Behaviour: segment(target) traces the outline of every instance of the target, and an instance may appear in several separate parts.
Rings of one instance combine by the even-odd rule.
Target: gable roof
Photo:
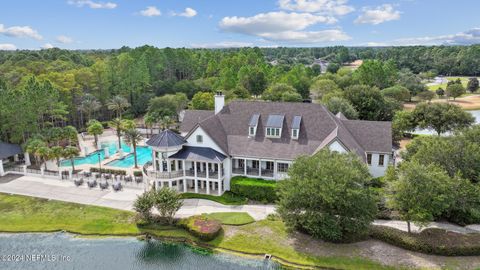
[[[311,155],[334,140],[339,140],[344,146],[365,160],[365,151],[372,151],[391,152],[391,126],[389,122],[358,121],[347,120],[347,118],[335,116],[322,105],[310,103],[269,102],[261,101],[232,101],[217,114],[212,114],[197,124],[213,139],[224,152],[232,156],[254,157],[291,160],[301,155]],[[282,116],[282,133],[280,138],[267,138],[264,133],[268,120],[271,115]],[[248,136],[248,127],[254,114],[259,114],[256,134],[252,137]],[[298,124],[300,128],[299,139],[291,139],[290,130]],[[185,115],[191,114],[187,111]]]
[[[9,157],[19,154],[23,153],[22,149],[19,145],[15,144],[6,143],[4,142],[0,142],[0,159],[8,158]]]
[[[214,111],[206,110],[185,110],[183,116],[180,127],[180,131],[183,133],[187,133],[194,128],[196,124],[204,120],[209,117],[214,115]]]
[[[176,153],[169,157],[169,158],[176,159],[184,159],[200,161],[217,162],[222,162],[226,157],[226,156],[215,150],[207,147],[184,146],[180,151]]]
[[[184,138],[178,134],[174,132],[167,129],[168,130],[164,130],[158,134],[153,135],[150,139],[146,141],[146,144],[153,147],[157,147],[162,148],[179,146],[185,144],[186,142]]]

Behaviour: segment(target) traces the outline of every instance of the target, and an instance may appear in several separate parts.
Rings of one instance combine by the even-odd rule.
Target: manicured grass
[[[458,79],[460,79],[462,83],[463,86],[466,87],[469,79],[469,77],[447,77],[445,78],[449,81],[454,81]],[[428,89],[432,91],[436,91],[437,89],[441,88],[445,90],[447,86],[447,83],[445,83],[441,84],[428,86]]]
[[[213,201],[226,205],[243,205],[247,203],[247,199],[243,197],[234,194],[228,191],[225,191],[223,195],[219,196],[210,195],[193,193],[182,193],[181,195],[183,199],[204,199]]]
[[[255,221],[248,213],[244,212],[228,212],[220,213],[221,212],[217,213],[203,214],[203,216],[219,220],[223,225],[236,225],[236,226],[249,224],[255,222]]]
[[[113,235],[132,234],[140,234],[139,230],[134,222],[134,213],[130,212],[101,207],[83,205],[23,196],[0,194],[0,231],[7,232],[38,232],[63,230],[83,234],[109,234]]]

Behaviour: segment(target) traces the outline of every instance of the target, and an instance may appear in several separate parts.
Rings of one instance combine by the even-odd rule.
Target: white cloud
[[[161,15],[161,12],[157,7],[153,6],[148,6],[145,10],[141,10],[140,13],[140,15],[148,17],[159,16]]]
[[[233,48],[250,47],[254,46],[254,44],[249,42],[243,42],[229,41],[225,41],[223,42],[213,43],[195,44],[191,44],[191,47],[196,48]]]
[[[340,30],[336,29],[329,29],[331,30],[313,31],[288,31],[276,33],[264,33],[259,35],[267,40],[287,42],[306,43],[320,43],[324,42],[345,41],[351,39],[346,33]]]
[[[43,45],[42,48],[45,49],[50,49],[55,47],[50,43],[47,43]]]
[[[400,12],[394,9],[394,7],[390,4],[386,4],[373,8],[368,8],[366,7],[362,9],[363,12],[354,22],[358,24],[370,24],[377,25],[389,21],[396,20],[400,19]]]
[[[288,13],[280,11],[280,12],[261,13],[251,17],[224,17],[221,21],[219,26],[224,31],[240,33],[252,35],[258,35],[264,33],[277,33],[287,31],[296,31],[301,30],[318,23],[333,23],[336,21],[334,18],[306,13]]]
[[[279,12],[271,12],[258,14],[252,17],[226,17],[222,19],[219,25],[220,29],[229,32],[239,33],[248,35],[257,36],[270,41],[292,42],[305,43],[312,43],[336,41],[342,41],[350,39],[348,35],[342,31],[337,29],[333,29],[318,31],[304,31],[307,27],[321,23],[328,24],[335,23],[336,19],[330,16],[316,15],[308,13],[297,13],[293,12],[289,13],[281,11]]]
[[[337,15],[339,16],[347,14],[355,10],[354,7],[347,5],[348,0],[279,0],[278,3],[281,9],[292,11],[305,12],[314,13],[318,13],[332,15]]]
[[[32,38],[37,40],[41,40],[43,38],[42,37],[37,31],[33,29],[29,26],[14,26],[6,28],[5,28],[3,24],[0,24],[0,33],[1,33],[7,36],[14,37],[21,37],[19,38],[27,37]]]
[[[448,35],[430,36],[422,37],[408,38],[398,39],[388,43],[394,45],[400,45],[404,46],[411,45],[467,45],[476,44],[480,43],[480,28],[472,28],[472,29],[454,34]]]
[[[178,13],[172,11],[171,14],[173,16],[180,16],[190,18],[196,16],[198,14],[197,11],[192,8],[188,7],[186,8],[185,8],[184,12]]]
[[[4,43],[5,44],[0,44],[0,50],[16,50],[17,48],[14,44]]]
[[[88,6],[89,7],[93,9],[113,9],[117,7],[117,4],[112,2],[95,2],[91,0],[70,0],[67,2],[71,5],[74,5],[78,7]]]
[[[56,38],[57,43],[58,42],[64,44],[68,44],[73,42],[73,39],[70,37],[62,35],[61,35]]]

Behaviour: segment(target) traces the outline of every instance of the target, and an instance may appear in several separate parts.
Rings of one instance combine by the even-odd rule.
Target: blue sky
[[[359,46],[458,44],[480,43],[480,23],[478,13],[480,1],[466,0],[395,0],[389,1],[367,0],[155,0],[5,0],[0,2],[0,49],[36,49],[54,47],[70,49],[101,49],[118,48],[124,45],[134,47],[147,44],[159,47],[227,47],[256,46],[327,46],[336,45]]]

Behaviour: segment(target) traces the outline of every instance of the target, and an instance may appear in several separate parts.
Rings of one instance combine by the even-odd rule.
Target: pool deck
[[[79,134],[78,139],[81,155],[80,157],[83,157],[93,152],[98,151],[94,144],[93,136],[87,135],[83,136]],[[117,170],[125,170],[127,173],[127,175],[133,175],[133,171],[140,171],[142,168],[142,164],[136,169],[132,167],[117,167],[106,165],[109,163],[117,159],[121,158],[119,153],[115,153],[108,158],[103,159],[100,163],[102,168]],[[110,142],[117,142],[118,140],[115,134],[114,130],[106,129],[104,133],[99,138],[99,146],[103,143]],[[75,165],[75,170],[80,170],[89,171],[91,167],[99,168],[98,162],[94,164],[89,164]],[[48,161],[47,164],[48,169],[57,171],[58,167],[54,161]],[[71,168],[71,166],[62,166],[59,168],[66,169],[64,170]],[[139,146],[145,146],[145,139],[138,145]],[[129,154],[131,153],[123,153],[123,157]],[[88,153],[84,151],[87,149]]]

